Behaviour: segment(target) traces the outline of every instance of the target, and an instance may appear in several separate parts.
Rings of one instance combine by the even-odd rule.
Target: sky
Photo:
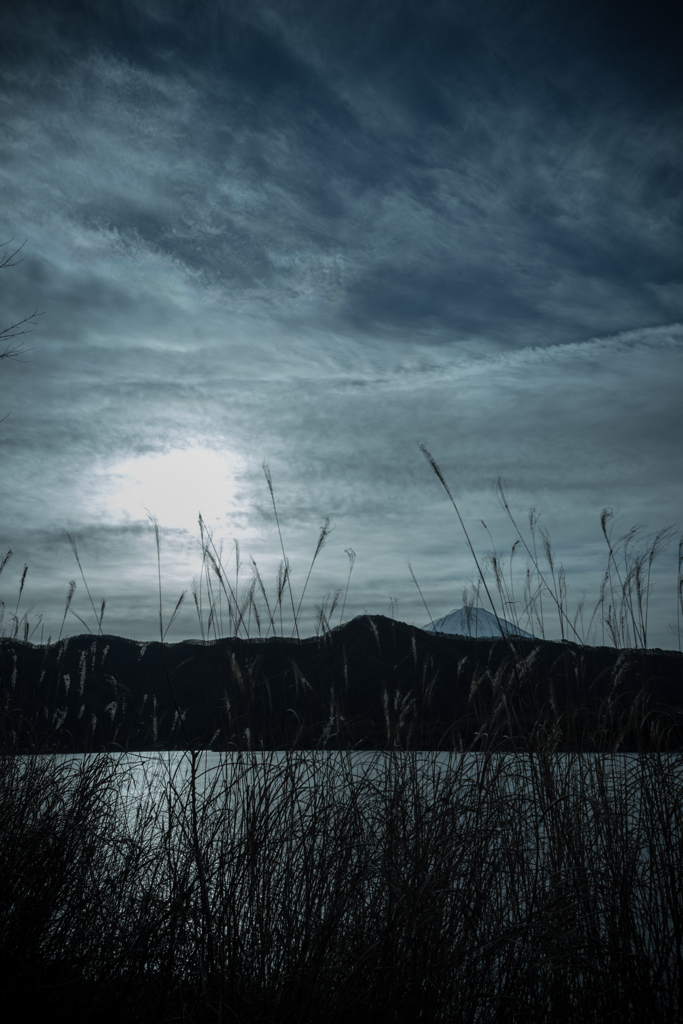
[[[301,604],[301,635],[313,634],[318,609],[349,581],[344,618],[368,611],[419,625],[459,607],[478,570],[455,510],[419,445],[424,444],[444,474],[485,577],[495,550],[507,565],[516,533],[494,493],[499,476],[505,481],[510,508],[529,545],[528,513],[533,506],[565,571],[571,615],[583,593],[592,610],[608,560],[600,510],[614,508],[614,540],[639,525],[644,539],[670,525],[669,542],[653,562],[647,644],[676,649],[676,547],[683,525],[683,171],[683,81],[676,4],[575,1],[324,0],[8,2],[0,15],[0,239],[24,261],[0,271],[0,328],[39,310],[21,358],[0,360],[0,549],[13,552],[0,577],[5,633],[26,613],[34,640],[98,630],[93,609],[106,599],[102,631],[145,641],[159,636],[159,566],[151,513],[159,523],[163,628],[182,592],[187,595],[166,637],[175,641],[202,635],[192,590],[201,577],[200,512],[234,582],[236,539],[242,564],[239,587],[248,588],[254,559],[272,601],[284,548],[298,605],[325,518],[330,527]],[[520,545],[511,566],[519,615],[527,557]],[[64,603],[71,579],[78,585],[63,627]],[[279,534],[263,463],[270,472],[282,539]]]

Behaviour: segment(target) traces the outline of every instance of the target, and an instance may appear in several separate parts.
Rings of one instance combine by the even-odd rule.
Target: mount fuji
[[[502,618],[496,619],[495,615],[482,608],[465,606],[459,609],[455,609],[443,617],[422,627],[425,631],[443,633],[481,639],[495,639],[503,635],[520,637],[528,639],[537,639],[536,637]]]

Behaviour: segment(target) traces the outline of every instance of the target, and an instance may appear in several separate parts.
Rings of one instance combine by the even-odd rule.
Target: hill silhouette
[[[280,637],[146,644],[116,636],[80,635],[42,646],[10,638],[0,639],[0,667],[5,747],[19,752],[37,749],[84,750],[209,746],[215,749],[255,746],[271,749],[295,746],[315,748],[403,746],[428,750],[487,744],[495,733],[496,744],[532,742],[540,720],[554,715],[560,747],[601,747],[618,739],[625,749],[633,742],[624,722],[642,720],[666,722],[668,744],[678,744],[683,703],[683,656],[678,652],[628,650],[516,638],[485,640],[430,632],[381,616],[364,615],[320,636],[299,641]]]

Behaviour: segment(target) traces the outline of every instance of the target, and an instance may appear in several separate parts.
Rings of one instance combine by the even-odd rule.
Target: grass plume
[[[0,978],[5,1003],[20,1001],[25,1019],[82,1022],[240,1021],[244,1024],[357,1024],[615,1022],[673,1024],[683,1013],[683,762],[680,720],[636,696],[629,705],[620,704],[619,688],[634,660],[647,672],[649,599],[654,560],[672,535],[663,529],[644,547],[638,528],[613,539],[614,514],[606,509],[601,523],[609,554],[602,589],[587,629],[600,622],[616,648],[607,692],[597,710],[563,705],[541,643],[507,641],[502,658],[484,645],[482,659],[462,656],[447,683],[466,695],[466,716],[443,729],[439,752],[421,750],[417,706],[431,715],[444,680],[420,652],[419,629],[395,658],[398,623],[368,619],[373,666],[392,664],[380,685],[384,737],[370,750],[327,748],[353,734],[341,697],[355,685],[345,648],[326,691],[316,750],[300,749],[309,726],[302,709],[314,688],[292,653],[289,701],[279,706],[273,678],[256,676],[255,660],[230,661],[230,689],[223,694],[223,719],[240,724],[229,752],[206,754],[213,736],[192,733],[166,663],[168,631],[183,602],[183,593],[166,625],[163,618],[160,527],[153,515],[159,594],[159,647],[179,751],[131,753],[121,723],[131,687],[118,686],[99,712],[85,704],[87,678],[101,655],[104,605],[97,611],[72,537],[72,547],[99,631],[70,668],[62,635],[77,587],[70,582],[56,652],[61,668],[34,719],[30,720],[16,662],[4,676],[0,726]],[[494,546],[487,563],[478,558],[451,490],[428,449],[424,456],[452,502],[478,573],[463,600],[472,612],[481,589],[517,625],[545,635],[554,605],[565,644],[557,661],[578,682],[586,648],[582,605],[569,617],[565,574],[532,508],[527,537],[518,529],[501,482],[498,496],[517,533],[507,566]],[[254,560],[247,584],[237,543],[234,576],[200,516],[202,570],[192,589],[203,640],[242,635],[284,636],[283,604],[291,604],[295,636],[313,568],[329,533],[329,519],[323,524],[299,601],[295,601],[270,473],[264,463],[282,554],[272,598]],[[67,700],[74,700],[93,747],[105,724],[111,732],[110,752],[68,757],[50,750],[65,728]],[[355,554],[350,548],[347,583],[317,605],[317,654],[329,648],[335,612],[343,623]],[[290,738],[285,749],[268,749],[254,721],[238,717],[244,706],[263,707]],[[683,605],[683,540],[678,549],[676,593],[679,648]],[[157,740],[162,714],[155,695],[140,702]],[[522,584],[515,583],[513,560],[524,550],[529,558]],[[17,600],[11,622],[11,641],[20,634]]]

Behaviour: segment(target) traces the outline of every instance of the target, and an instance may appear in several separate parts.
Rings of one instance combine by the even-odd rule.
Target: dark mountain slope
[[[299,641],[283,638],[141,643],[114,636],[75,636],[45,647],[7,638],[0,640],[0,689],[3,701],[3,741],[6,749],[97,749],[115,744],[126,749],[192,745],[231,746],[408,746],[428,749],[475,743],[534,743],[552,727],[559,747],[613,745],[622,732],[621,746],[634,746],[634,725],[658,721],[659,735],[669,728],[667,744],[676,744],[683,705],[683,657],[676,651],[628,651],[531,640],[475,640],[432,633],[380,616],[361,616],[323,636]]]

